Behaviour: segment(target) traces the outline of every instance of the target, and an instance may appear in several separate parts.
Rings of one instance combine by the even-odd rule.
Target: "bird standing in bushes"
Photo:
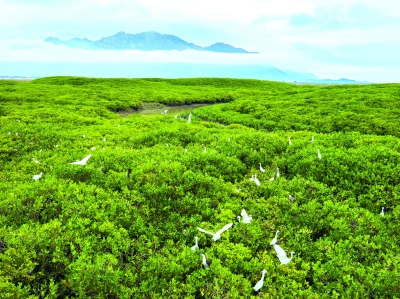
[[[226,225],[221,229],[215,233],[209,232],[199,227],[196,228],[201,232],[209,234],[213,236],[212,239],[214,241],[216,241],[221,238],[221,234],[231,227],[232,227],[233,223],[230,223]]]
[[[248,224],[250,223],[252,219],[252,215],[248,215],[246,211],[244,210],[246,209],[242,209],[241,214],[241,216],[237,216],[238,221],[244,223]]]
[[[258,292],[262,287],[264,283],[265,274],[268,272],[264,269],[261,273],[262,273],[262,277],[261,278],[256,284],[253,288],[255,292]]]
[[[277,168],[276,175],[276,177],[280,177],[280,173],[279,168]]]
[[[70,163],[69,164],[84,165],[86,165],[87,162],[91,156],[91,154],[89,154],[89,155],[82,159],[82,160]]]
[[[196,235],[195,240],[195,245],[191,247],[191,250],[196,251],[194,250],[199,249],[198,242],[198,238]]]
[[[277,236],[280,231],[278,230],[277,229],[275,236],[271,242],[270,241],[270,245],[275,245],[277,242]]]
[[[31,160],[36,163],[39,164],[40,164],[40,162],[32,157],[31,156]]]
[[[269,180],[270,182],[274,181],[275,177],[275,171],[273,175]]]
[[[320,152],[320,149],[318,149],[318,158],[321,159],[322,159],[322,156]]]
[[[260,171],[264,173],[265,171],[266,170],[262,167],[261,163],[259,163],[260,167]]]
[[[43,173],[41,171],[40,174],[35,175],[33,176],[33,180],[37,181],[38,180],[42,177]]]
[[[290,194],[288,196],[290,201],[293,203],[296,199],[295,197]]]
[[[249,179],[252,181],[254,181],[257,186],[260,186],[260,182],[257,177],[256,175],[252,175],[252,178]]]
[[[192,114],[190,113],[188,117],[187,123],[191,123],[191,118]]]
[[[209,267],[208,263],[207,262],[206,257],[204,253],[199,254],[202,256],[202,264],[205,268]]]
[[[279,245],[275,244],[274,243],[274,248],[281,263],[283,266],[283,264],[287,264],[292,260],[294,252],[291,252],[291,256],[289,259],[286,254],[286,253]]]
[[[383,206],[380,214],[383,218],[385,216],[384,212],[384,208]]]
[[[288,140],[289,145],[292,145],[291,137],[289,137]]]
[[[160,114],[166,114],[168,111],[169,110],[165,110]]]

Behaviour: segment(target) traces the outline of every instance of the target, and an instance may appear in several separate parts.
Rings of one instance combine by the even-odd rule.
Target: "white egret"
[[[279,245],[275,244],[274,243],[274,248],[281,263],[282,264],[287,264],[292,260],[294,252],[291,252],[291,256],[289,259],[286,254],[286,253]]]
[[[311,141],[312,142],[314,142],[314,136],[312,136]]]
[[[261,163],[259,163],[260,167],[260,171],[264,173],[265,171],[266,170],[262,167]]]
[[[289,137],[288,140],[289,145],[292,145],[291,137]]]
[[[256,175],[252,175],[252,178],[250,180],[255,182],[257,186],[260,186],[260,182],[257,177]]]
[[[207,262],[205,254],[201,253],[200,255],[202,256],[202,265],[205,267],[209,267],[208,263]]]
[[[293,203],[296,199],[297,198],[293,197],[290,193],[288,196],[291,202]]]
[[[322,156],[320,152],[320,149],[318,149],[318,158],[321,159],[322,159]]]
[[[199,227],[196,228],[201,232],[209,234],[213,236],[212,239],[214,241],[216,241],[221,238],[221,234],[231,227],[232,227],[233,223],[230,223],[226,225],[221,229],[215,233],[209,232]]]
[[[203,152],[206,153],[206,146],[204,146],[204,148]]]
[[[168,111],[169,110],[165,110],[160,114],[166,114]]]
[[[280,231],[278,229],[277,231],[274,238],[273,239],[270,243],[270,245],[275,245],[277,242],[277,236]]]
[[[248,223],[250,223],[252,219],[252,215],[248,215],[246,211],[244,210],[246,209],[242,209],[241,214],[241,215],[243,218],[242,223],[250,224]]]
[[[196,235],[195,240],[195,245],[191,247],[191,250],[194,251],[197,249],[199,249],[198,242],[198,238]]]
[[[383,218],[385,216],[384,211],[384,207],[382,207],[382,210],[380,214]]]
[[[192,114],[190,113],[188,117],[188,119],[187,123],[191,123],[191,118]]]
[[[274,181],[275,177],[275,172],[273,175],[269,180],[270,182]]]
[[[279,168],[277,168],[276,175],[276,177],[280,177],[280,173]]]
[[[91,156],[91,154],[89,154],[89,155],[82,159],[82,160],[70,163],[69,164],[84,165],[86,165],[87,162]]]
[[[40,174],[34,175],[33,176],[33,180],[37,181],[37,180],[41,178],[43,174],[41,171]]]
[[[31,160],[38,164],[40,164],[40,162],[32,157]]]
[[[262,275],[261,279],[257,282],[255,286],[253,287],[254,291],[258,292],[262,287],[263,286],[265,274],[268,272],[264,269],[261,273],[262,273]]]

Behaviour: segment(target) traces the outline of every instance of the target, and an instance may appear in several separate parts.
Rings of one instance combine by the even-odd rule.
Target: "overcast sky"
[[[380,82],[400,82],[400,0],[264,0],[196,0],[31,0],[0,0],[0,61],[22,60],[29,61],[169,61],[274,65],[282,69],[290,68],[295,70],[312,72],[321,78],[347,78]],[[175,35],[189,42],[204,46],[217,42],[223,42],[252,51],[261,52],[256,55],[240,55],[198,52],[194,51],[141,53],[137,51],[99,51],[91,52],[43,43],[44,38],[51,36],[65,39],[86,37],[93,40],[112,35],[118,32],[137,33],[150,30]]]

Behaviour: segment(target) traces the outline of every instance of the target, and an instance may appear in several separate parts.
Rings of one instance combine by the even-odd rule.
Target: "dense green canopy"
[[[400,293],[399,245],[400,197],[400,85],[311,86],[252,80],[218,79],[99,79],[68,77],[50,77],[27,82],[0,81],[0,294],[5,298],[248,298],[255,296],[252,288],[261,277],[261,270],[267,269],[264,284],[257,296],[263,298],[396,298]],[[287,252],[295,251],[294,259],[286,265],[281,265],[274,249],[269,245],[277,230],[279,245]],[[215,232],[231,221],[234,225],[213,242],[211,236],[197,231],[196,226]],[[152,115],[118,113],[140,109],[145,102],[157,108]],[[244,207],[253,218],[250,224],[239,223],[236,218]],[[169,106],[196,103],[219,103],[191,110],[190,106],[165,108],[155,102]],[[92,154],[85,166],[68,164]],[[204,253],[212,266],[203,268],[200,253]],[[191,251],[196,235],[199,239],[199,250]],[[261,183],[259,187],[249,179],[255,174]],[[44,175],[36,181],[31,178],[40,172]],[[193,117],[190,125],[186,120],[190,111]],[[259,162],[265,169],[265,173],[259,171]],[[297,199],[293,202],[288,198],[289,194]],[[159,112],[170,109],[165,116]],[[323,158],[316,156],[319,148]],[[281,175],[275,176],[278,167]],[[383,206],[385,216],[380,215]]]

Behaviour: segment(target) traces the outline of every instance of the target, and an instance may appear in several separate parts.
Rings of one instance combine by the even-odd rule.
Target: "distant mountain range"
[[[348,79],[330,80],[332,79],[320,79],[314,74],[307,72],[299,72],[287,69],[282,70],[273,66],[253,65],[232,65],[189,63],[139,63],[135,62],[111,63],[48,62],[4,61],[0,61],[0,78],[10,78],[58,76],[114,77],[137,78],[181,78],[204,77],[243,78],[302,83],[329,84],[351,84],[368,83],[365,81],[361,82]]]
[[[237,53],[246,54],[259,53],[257,52],[250,52],[241,48],[237,48],[225,43],[219,42],[206,47],[202,47],[186,41],[176,36],[167,34],[161,34],[154,31],[149,31],[136,34],[131,34],[123,32],[120,32],[112,36],[106,37],[99,40],[93,41],[86,38],[81,39],[76,37],[69,40],[63,41],[56,37],[48,37],[43,41],[59,45],[64,45],[71,48],[78,48],[92,50],[97,50],[101,49],[106,50],[136,50],[145,51],[168,50],[176,50],[180,51],[187,50],[192,50],[216,52],[227,53]]]

